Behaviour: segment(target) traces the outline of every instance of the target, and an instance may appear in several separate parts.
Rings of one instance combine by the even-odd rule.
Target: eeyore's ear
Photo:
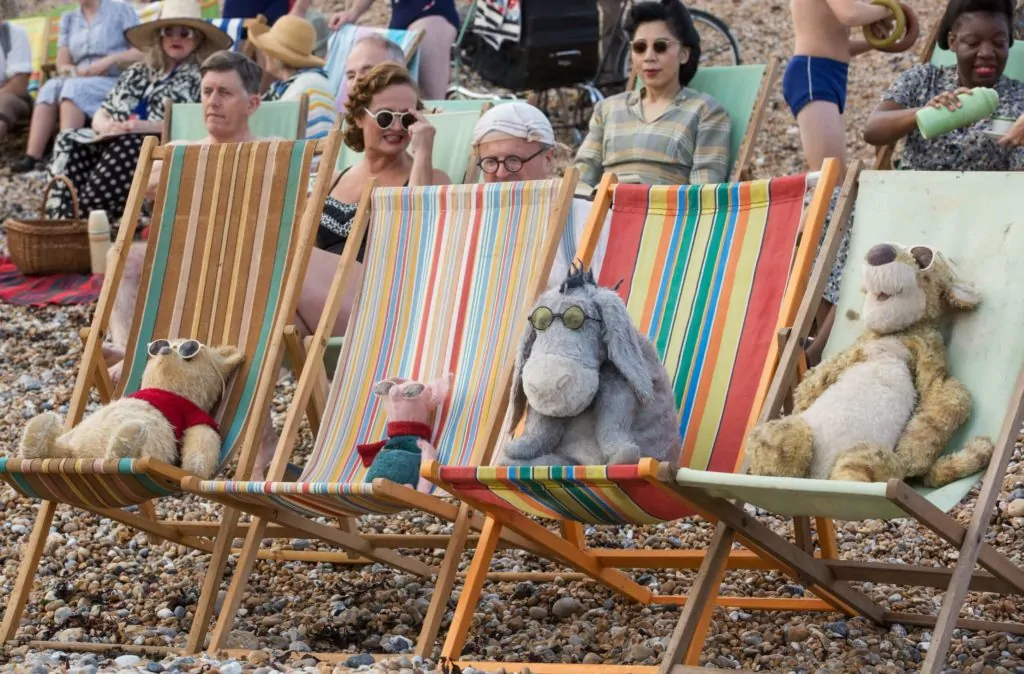
[[[529,358],[537,334],[532,326],[526,321],[517,348],[513,374],[511,395],[513,408],[512,425],[512,431],[525,411],[527,404],[525,393],[522,384],[522,372],[526,362]]]
[[[631,321],[623,301],[614,291],[600,287],[593,296],[602,314],[602,329],[608,358],[617,368],[630,385],[638,399],[643,403],[649,402],[653,397],[653,382],[648,370],[641,343],[639,333]]]

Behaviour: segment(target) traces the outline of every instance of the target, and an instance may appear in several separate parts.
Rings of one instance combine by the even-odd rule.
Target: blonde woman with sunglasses
[[[632,67],[642,85],[639,89],[612,96],[596,105],[586,137],[575,158],[576,167],[580,170],[580,194],[588,196],[606,171],[614,171],[620,182],[647,184],[701,184],[723,182],[727,176],[731,123],[723,107],[711,97],[686,87],[696,73],[700,56],[700,39],[689,13],[679,0],[637,2],[632,6],[625,20],[625,28],[631,42]]]
[[[319,321],[329,285],[346,244],[361,246],[358,260],[362,261],[362,241],[348,242],[348,234],[362,189],[368,180],[375,179],[378,186],[393,187],[450,184],[450,177],[431,165],[435,129],[424,116],[417,88],[406,68],[396,62],[383,62],[357,79],[350,90],[346,109],[344,139],[346,146],[364,155],[356,164],[337,175],[324,208],[317,235],[317,247],[311,260],[299,306],[300,326],[312,331]],[[341,335],[347,323],[352,297],[347,296],[335,326],[335,335]]]

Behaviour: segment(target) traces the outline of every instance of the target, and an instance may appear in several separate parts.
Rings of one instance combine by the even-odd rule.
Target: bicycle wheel
[[[690,9],[690,13],[701,39],[701,66],[720,66],[739,65],[741,61],[738,43],[727,24],[716,16],[699,9]]]

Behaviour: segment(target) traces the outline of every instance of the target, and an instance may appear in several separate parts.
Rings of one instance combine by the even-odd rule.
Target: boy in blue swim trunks
[[[892,12],[886,7],[870,4],[869,0],[790,0],[795,32],[794,56],[790,59],[783,77],[783,95],[798,123],[805,158],[811,171],[820,170],[826,157],[840,158],[845,169],[846,153],[845,128],[843,118],[847,89],[848,64],[852,57],[872,49],[861,36],[851,37],[850,30],[871,24],[873,33],[883,38],[891,30]]]

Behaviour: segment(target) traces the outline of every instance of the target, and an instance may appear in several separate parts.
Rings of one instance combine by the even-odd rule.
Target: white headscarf
[[[485,140],[495,140],[498,136],[515,138],[539,143],[546,147],[552,147],[555,142],[553,129],[549,121],[542,111],[525,101],[512,101],[497,104],[481,116],[474,128],[473,141],[474,146]]]

